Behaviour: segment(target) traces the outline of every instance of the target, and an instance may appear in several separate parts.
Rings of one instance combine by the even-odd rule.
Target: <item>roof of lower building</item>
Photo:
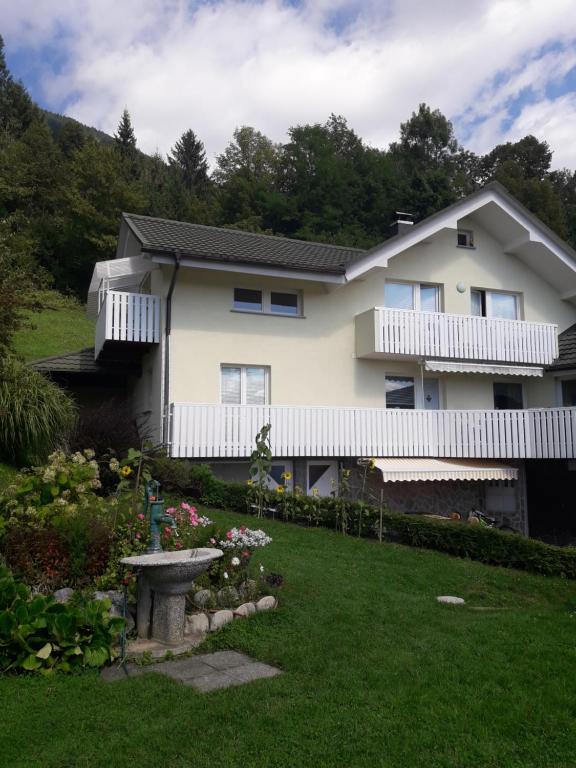
[[[94,347],[90,347],[74,352],[40,359],[30,363],[31,367],[40,372],[45,373],[70,374],[99,374],[111,372],[111,367],[101,364],[94,359],[95,352]]]
[[[211,261],[224,261],[306,271],[329,273],[340,275],[345,273],[346,266],[364,255],[365,250],[262,234],[139,215],[124,212],[123,218],[141,244],[143,250],[158,253],[172,253],[179,252],[184,256]]]
[[[558,335],[559,352],[559,356],[547,370],[576,369],[576,323]]]

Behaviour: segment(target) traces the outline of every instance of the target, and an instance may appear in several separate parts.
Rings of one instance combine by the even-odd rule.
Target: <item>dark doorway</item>
[[[526,475],[529,528],[530,536],[558,545],[576,545],[576,460],[527,460],[525,463]]]

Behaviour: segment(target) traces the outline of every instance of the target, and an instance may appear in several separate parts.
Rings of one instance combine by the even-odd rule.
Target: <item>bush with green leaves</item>
[[[6,568],[0,567],[0,672],[30,672],[48,675],[57,671],[68,672],[78,668],[101,667],[115,658],[113,647],[116,639],[124,624],[124,619],[109,617],[110,601],[89,600],[78,605],[65,605],[55,602],[53,598],[37,594],[33,595],[25,585],[16,581]]]
[[[9,356],[0,360],[0,412],[3,416],[0,420],[0,459],[17,466],[23,466],[45,460],[51,450],[65,444],[74,426],[76,415],[76,405],[66,392],[51,381],[13,357]]]

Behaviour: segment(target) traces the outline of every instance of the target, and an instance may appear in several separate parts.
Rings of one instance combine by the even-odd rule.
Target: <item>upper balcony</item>
[[[558,354],[557,326],[552,324],[444,313],[382,308],[378,307],[356,316],[356,354],[362,358],[392,358],[410,360],[429,358],[544,366],[551,364]]]
[[[160,298],[153,295],[111,290],[102,290],[99,296],[99,309],[96,326],[95,359],[138,356],[147,349],[149,345],[160,343]]]

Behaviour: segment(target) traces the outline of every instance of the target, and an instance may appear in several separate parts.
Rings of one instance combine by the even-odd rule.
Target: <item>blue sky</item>
[[[171,0],[0,0],[0,14],[9,67],[43,106],[113,133],[123,107],[130,109],[141,148],[166,153],[185,129],[193,128],[204,141],[211,158],[224,149],[237,125],[253,125],[277,141],[283,141],[290,124],[325,120],[331,112],[343,114],[362,137],[374,146],[385,146],[396,138],[399,126],[423,100],[452,118],[459,138],[471,149],[485,152],[498,143],[532,133],[551,143],[555,165],[576,168],[576,5],[572,0],[337,0],[214,0],[207,2]]]

